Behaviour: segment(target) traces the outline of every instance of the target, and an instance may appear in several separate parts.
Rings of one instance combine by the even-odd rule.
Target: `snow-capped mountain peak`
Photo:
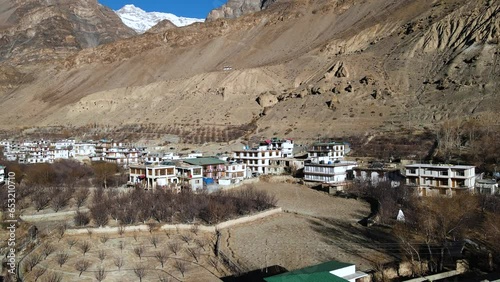
[[[139,33],[143,33],[155,25],[159,22],[166,19],[170,21],[175,25],[179,27],[189,25],[196,22],[204,22],[204,19],[180,17],[170,13],[154,12],[147,12],[131,4],[127,4],[116,12],[123,22],[126,25],[134,30]]]

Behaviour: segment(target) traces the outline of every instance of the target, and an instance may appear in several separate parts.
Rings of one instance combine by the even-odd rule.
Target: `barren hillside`
[[[258,135],[286,135],[297,139],[331,135],[345,135],[380,130],[393,130],[403,127],[429,127],[447,118],[495,113],[500,109],[498,101],[500,15],[500,4],[496,1],[445,0],[441,1],[413,0],[394,1],[384,0],[278,0],[261,11],[244,15],[236,19],[219,19],[182,28],[167,29],[82,50],[47,63],[18,61],[15,57],[4,57],[0,68],[7,71],[0,76],[1,116],[3,128],[61,125],[84,126],[90,124],[110,125],[120,127],[133,124],[150,123],[168,126],[175,124],[189,130],[205,124],[222,128],[232,125],[256,124]],[[0,27],[5,24],[3,12],[0,17]]]

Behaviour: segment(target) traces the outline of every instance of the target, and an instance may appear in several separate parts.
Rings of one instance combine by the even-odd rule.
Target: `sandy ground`
[[[254,222],[237,226],[223,231],[224,251],[228,253],[245,268],[250,269],[262,268],[266,265],[280,265],[291,270],[330,260],[355,263],[360,270],[372,269],[374,261],[390,259],[387,255],[375,250],[375,244],[380,243],[367,237],[368,229],[361,226],[356,222],[370,213],[370,209],[368,204],[360,200],[338,198],[300,185],[266,183],[262,182],[255,186],[274,194],[278,199],[278,205],[288,212]]]
[[[106,278],[102,281],[139,281],[133,270],[139,265],[146,267],[146,275],[142,281],[159,281],[159,277],[168,277],[172,281],[220,281],[217,277],[225,275],[229,272],[222,267],[217,270],[207,261],[214,255],[208,243],[212,239],[213,234],[199,233],[195,235],[191,232],[179,233],[171,231],[168,238],[165,232],[152,233],[159,238],[159,243],[156,249],[150,241],[151,234],[143,232],[138,234],[137,242],[133,237],[133,233],[121,236],[117,234],[109,234],[109,239],[105,242],[101,241],[101,235],[95,234],[91,237],[87,235],[73,236],[66,236],[61,240],[54,239],[52,243],[56,248],[55,252],[51,254],[37,266],[49,269],[38,281],[43,281],[52,271],[63,275],[62,281],[95,281],[95,271],[102,266],[106,271]],[[198,262],[186,251],[190,248],[197,248],[194,238],[205,240],[207,244],[204,250],[200,248],[200,256]],[[82,258],[91,262],[91,266],[79,276],[78,272],[75,268],[75,263]],[[167,251],[168,258],[163,269],[154,254],[161,250]],[[61,268],[57,263],[56,257],[59,252],[64,252],[69,255],[69,259]],[[178,242],[181,247],[177,255],[168,249],[168,242]],[[175,261],[182,261],[186,263],[186,271],[183,276],[175,267]],[[89,252],[83,255],[79,245],[85,241],[90,242],[92,246]],[[134,252],[134,248],[142,245],[146,249],[141,260]],[[123,257],[124,265],[119,271],[113,260],[117,257]],[[194,239],[188,244],[181,240],[181,234],[187,234]],[[98,254],[101,250],[106,253],[106,257],[101,264]],[[77,244],[70,248],[67,242],[71,239],[77,239]],[[28,273],[24,276],[26,281],[34,281],[33,275]],[[125,249],[120,250],[119,245],[122,241]],[[42,248],[38,248],[35,252],[41,252]]]

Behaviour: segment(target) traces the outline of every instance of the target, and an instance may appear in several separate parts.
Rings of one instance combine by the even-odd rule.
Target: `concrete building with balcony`
[[[240,182],[249,177],[251,173],[246,164],[241,161],[229,161],[226,165],[226,179],[229,179],[230,184],[235,184]]]
[[[280,150],[271,149],[267,146],[261,146],[251,149],[246,149],[239,151],[234,151],[232,158],[237,161],[244,162],[254,175],[267,174],[269,173],[270,159],[282,158],[282,151]]]
[[[196,166],[201,166],[203,169],[203,177],[212,179],[218,182],[218,179],[225,178],[226,176],[226,162],[217,158],[213,157],[201,157],[203,158],[183,159],[185,163]]]
[[[119,147],[112,147],[107,149],[106,154],[104,157],[104,161],[117,164],[117,165],[126,167],[132,164],[136,164],[139,163],[139,153],[135,148]]]
[[[191,165],[186,163],[182,161],[175,162],[176,168],[176,173],[179,180],[179,184],[182,186],[189,186],[194,191],[203,189],[203,166]]]
[[[305,163],[304,170],[304,180],[310,182],[318,182],[328,184],[334,184],[338,186],[343,186],[346,181],[353,178],[353,169],[359,165],[355,162],[339,162],[341,161],[323,163],[325,162],[321,161],[318,163]]]
[[[446,196],[452,196],[458,193],[467,192],[473,192],[475,184],[475,167],[466,165],[444,165],[422,164],[405,165],[405,170],[406,184],[408,185],[417,187],[420,196],[435,196],[439,195]]]
[[[315,163],[332,161],[339,160],[343,159],[346,152],[346,144],[342,142],[319,142],[315,143],[308,148],[308,158],[311,162]]]
[[[179,180],[176,172],[176,168],[175,164],[171,163],[163,163],[159,165],[129,165],[129,178],[128,185],[139,185],[147,189],[154,189],[175,186],[179,183]]]

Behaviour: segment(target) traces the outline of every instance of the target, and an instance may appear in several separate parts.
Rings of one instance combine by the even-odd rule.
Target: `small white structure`
[[[405,222],[405,217],[403,211],[400,209],[399,209],[397,217],[397,221],[404,222]]]
[[[0,184],[4,184],[5,182],[5,171],[6,167],[1,165],[0,166]]]
[[[499,186],[496,180],[492,179],[483,179],[479,180],[476,180],[475,187],[475,192],[481,194],[493,195],[498,193],[499,189],[498,190]]]

